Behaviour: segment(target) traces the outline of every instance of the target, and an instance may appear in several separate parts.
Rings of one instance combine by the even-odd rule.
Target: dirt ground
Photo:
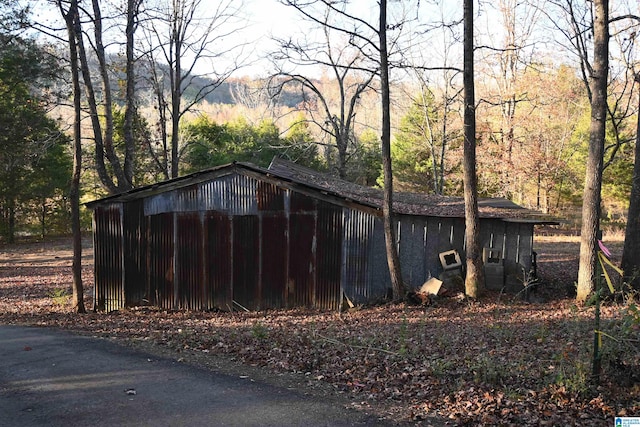
[[[578,267],[579,238],[565,235],[541,235],[535,241],[541,285],[535,299],[527,301],[503,293],[489,293],[479,301],[439,299],[427,307],[398,304],[362,308],[343,313],[329,313],[303,309],[247,313],[209,313],[138,308],[109,313],[73,314],[70,306],[71,262],[70,238],[0,246],[0,323],[22,324],[55,327],[110,340],[189,363],[235,374],[252,371],[250,375],[320,396],[339,395],[348,406],[372,413],[398,423],[421,424],[434,415],[447,420],[448,425],[611,425],[614,415],[640,415],[640,361],[640,317],[632,300],[603,304],[601,330],[605,333],[602,375],[596,385],[591,369],[594,329],[594,308],[576,306],[572,299]],[[93,273],[90,237],[84,240],[83,271],[86,307],[92,308]],[[620,237],[604,238],[616,262],[623,246]]]

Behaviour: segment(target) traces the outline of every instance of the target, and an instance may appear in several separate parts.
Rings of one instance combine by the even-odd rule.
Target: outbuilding
[[[110,311],[132,306],[151,305],[169,309],[218,310],[256,310],[302,306],[335,311],[345,304],[362,304],[384,299],[389,293],[391,285],[387,266],[382,223],[382,194],[380,190],[357,185],[275,158],[268,170],[239,161],[87,203],[93,211],[95,278],[95,309]],[[464,266],[464,202],[462,198],[397,193],[394,200],[399,253],[405,282],[416,288],[432,277],[440,277],[452,267]],[[496,267],[489,271],[490,287],[521,289],[525,275],[533,268],[534,225],[553,222],[536,212],[520,207],[505,199],[481,199],[479,203],[481,240],[485,249],[485,262]]]

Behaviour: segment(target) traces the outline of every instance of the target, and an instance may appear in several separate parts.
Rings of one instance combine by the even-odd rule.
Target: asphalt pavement
[[[386,425],[375,417],[348,409],[331,399],[315,400],[301,391],[282,388],[243,376],[234,376],[213,372],[127,348],[104,339],[79,336],[54,329],[0,325],[0,427],[141,426],[339,426]]]

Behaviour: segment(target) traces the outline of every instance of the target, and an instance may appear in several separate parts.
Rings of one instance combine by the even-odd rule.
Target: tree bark
[[[124,171],[124,177],[127,181],[127,187],[134,188],[134,179],[133,179],[135,167],[134,162],[135,146],[134,127],[133,123],[136,110],[135,89],[135,74],[134,69],[135,65],[134,52],[134,35],[137,25],[138,10],[142,0],[127,0],[127,7],[126,44],[126,87],[124,121],[123,130],[125,146]]]
[[[61,1],[58,1],[58,6],[67,26],[73,94],[74,115],[73,140],[73,171],[70,191],[71,207],[71,220],[73,240],[72,274],[73,278],[72,289],[73,293],[72,302],[74,309],[77,313],[85,313],[84,298],[82,278],[82,239],[80,219],[80,181],[82,165],[81,126],[81,91],[79,79],[77,40],[81,37],[80,20],[78,10],[78,0],[71,0],[68,11],[64,11]]]
[[[625,280],[637,290],[640,290],[640,189],[640,114],[637,121],[636,135],[634,157],[634,164],[631,193],[630,193],[628,214],[624,245],[621,266],[624,272]],[[635,76],[636,82],[640,83],[640,73]],[[639,99],[639,109],[640,107],[640,97]]]
[[[387,0],[380,0],[380,20],[379,29],[380,69],[382,104],[382,126],[381,145],[384,181],[383,221],[388,265],[390,274],[394,300],[398,301],[405,297],[406,291],[402,276],[394,225],[393,210],[393,183],[390,144],[390,134],[391,130],[390,115],[389,71],[386,33],[387,23],[386,14]]]
[[[466,268],[465,291],[466,295],[472,298],[480,297],[484,284],[484,275],[481,255],[479,225],[479,216],[477,198],[476,153],[476,129],[475,106],[474,73],[473,0],[464,0],[464,69],[463,74],[464,96],[464,140],[463,157],[466,241]]]
[[[608,0],[594,0],[593,4],[594,12],[594,35],[593,68],[588,80],[592,95],[591,108],[591,121],[589,133],[589,148],[583,197],[580,255],[576,302],[584,303],[595,287],[597,248],[596,240],[600,222],[601,204],[601,193],[603,166],[604,145],[607,113],[607,88],[609,44],[608,18],[609,10]]]
[[[183,78],[182,71],[182,50],[184,42],[183,35],[185,31],[184,2],[181,0],[174,3],[172,26],[171,45],[171,49],[174,53],[174,62],[169,71],[171,88],[171,137],[170,141],[171,155],[171,178],[177,178],[179,174],[179,126],[181,114],[182,82]]]

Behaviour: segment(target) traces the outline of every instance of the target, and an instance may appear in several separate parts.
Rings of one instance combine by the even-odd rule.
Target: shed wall
[[[96,305],[99,309],[112,310],[126,306],[149,304],[168,309],[219,310],[245,309],[254,310],[303,306],[334,310],[340,307],[346,297],[355,304],[371,302],[385,297],[391,288],[386,258],[382,219],[370,212],[320,199],[250,176],[231,174],[208,181],[130,201],[99,205],[94,211],[96,270]],[[405,282],[416,288],[430,277],[438,277],[442,271],[438,254],[454,248],[464,257],[464,220],[459,218],[441,218],[403,215],[398,218],[397,227],[399,253]],[[484,247],[502,247],[506,270],[513,276],[521,269],[518,263],[528,269],[531,261],[532,225],[512,223],[496,220],[481,220],[481,236]]]
[[[465,223],[463,218],[454,218],[411,216],[400,216],[397,226],[397,236],[399,243],[399,254],[405,283],[417,288],[430,277],[439,277],[443,270],[440,262],[439,253],[454,249],[458,251],[464,264],[465,256]],[[533,224],[508,222],[498,219],[490,219],[482,218],[480,222],[480,239],[482,248],[498,248],[501,252],[505,273],[505,287],[509,290],[522,290],[524,271],[528,272],[531,267],[533,236]]]

